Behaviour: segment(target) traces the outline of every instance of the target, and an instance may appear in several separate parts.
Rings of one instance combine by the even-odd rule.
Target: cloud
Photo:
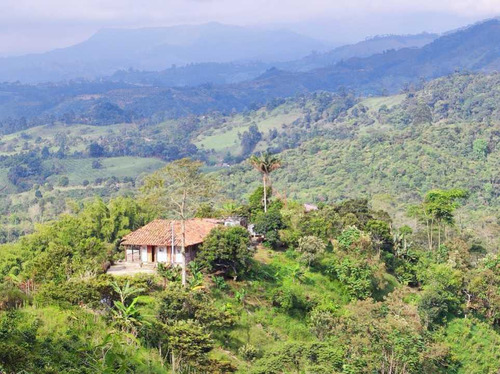
[[[344,15],[367,13],[434,12],[455,13],[459,15],[487,15],[500,12],[500,1],[495,0],[348,0],[223,0],[89,0],[2,0],[0,4],[0,19],[11,20],[16,19],[21,20],[40,21],[49,20],[53,21],[116,22],[131,22],[153,20],[162,20],[172,22],[181,19],[226,19],[231,16],[236,22],[255,22],[259,23],[263,20],[294,20],[327,15]]]

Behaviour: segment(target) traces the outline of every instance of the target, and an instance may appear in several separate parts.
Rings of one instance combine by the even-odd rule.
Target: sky
[[[41,52],[74,44],[84,40],[100,29],[109,27],[128,28],[205,23],[214,21],[236,25],[273,28],[287,28],[335,44],[351,43],[371,36],[383,34],[403,34],[423,32],[445,32],[484,19],[500,15],[500,0],[286,0],[0,0],[0,56],[5,56]]]

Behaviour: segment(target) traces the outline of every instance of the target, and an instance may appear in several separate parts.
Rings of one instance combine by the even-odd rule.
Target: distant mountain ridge
[[[367,57],[390,50],[398,50],[404,48],[420,48],[432,42],[440,36],[437,34],[423,32],[419,34],[411,35],[386,35],[376,36],[357,43],[338,47],[330,51],[321,53],[315,53],[296,61],[281,63],[276,66],[282,69],[296,71],[306,71],[325,67],[332,66],[342,60],[347,60],[355,57],[362,58]]]
[[[415,35],[390,35],[374,37],[351,45],[345,45],[323,53],[316,52],[296,60],[281,62],[277,61],[269,63],[263,62],[198,63],[175,67],[159,71],[120,70],[110,77],[105,79],[136,84],[156,85],[170,87],[192,86],[206,83],[219,84],[229,84],[236,83],[257,78],[267,70],[273,68],[289,71],[306,71],[331,66],[342,60],[357,57],[366,57],[389,50],[396,50],[407,47],[418,48],[431,42],[437,38],[437,34],[422,33]]]
[[[265,62],[284,61],[300,58],[316,50],[326,50],[331,46],[311,38],[286,30],[271,30],[209,23],[200,25],[189,25],[158,28],[126,29],[105,29],[98,32],[87,40],[71,47],[59,49],[44,53],[0,59],[0,81],[20,81],[24,83],[53,82],[78,78],[92,79],[111,74],[120,69],[162,70],[174,64],[181,65],[206,62],[261,61]]]
[[[391,50],[363,58],[356,57],[339,62],[333,66],[300,73],[275,70],[271,73],[259,78],[254,84],[278,87],[289,87],[289,96],[300,92],[321,90],[334,91],[342,87],[347,88],[366,95],[379,95],[385,92],[392,93],[399,91],[406,85],[451,74],[458,71],[465,72],[494,72],[500,70],[500,20],[492,19],[440,37],[420,48],[404,48],[397,50]]]
[[[211,23],[210,24],[134,29],[103,29],[85,41],[70,47],[58,49],[44,53],[4,58],[0,58],[0,81],[29,83],[58,82],[77,79],[93,79],[111,76],[111,80],[119,80],[140,84],[159,84],[165,86],[186,86],[206,83],[225,84],[235,83],[255,78],[271,67],[294,71],[305,71],[332,65],[341,60],[356,57],[364,57],[387,50],[409,47],[420,47],[434,40],[439,35],[426,33],[400,36],[390,35],[372,38],[360,42],[331,49],[331,45],[285,30],[267,30]]]

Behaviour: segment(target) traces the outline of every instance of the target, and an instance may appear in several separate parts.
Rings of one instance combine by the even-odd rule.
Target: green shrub
[[[25,302],[29,301],[29,297],[17,287],[15,285],[3,283],[0,283],[0,311],[5,310],[17,308],[21,307]]]
[[[446,328],[445,342],[450,345],[451,354],[456,357],[461,364],[459,373],[497,373],[500,369],[500,351],[494,348],[500,346],[500,334],[485,323],[472,318],[473,319],[454,319]]]
[[[197,256],[197,262],[211,272],[221,272],[227,276],[232,276],[235,278],[239,275],[244,274],[248,269],[250,265],[250,261],[253,256],[253,252],[250,247],[250,240],[248,231],[242,227],[237,226],[235,227],[215,227],[206,238]]]
[[[272,304],[275,307],[283,311],[287,312],[292,310],[297,304],[296,297],[290,289],[281,287],[273,291],[271,298]]]
[[[306,236],[298,239],[298,245],[297,250],[302,253],[301,260],[309,266],[319,259],[324,253],[326,248],[324,241],[317,237],[313,236]]]
[[[343,372],[344,358],[344,351],[338,344],[327,342],[317,343],[288,343],[282,344],[269,351],[260,359],[256,360],[252,368],[251,373],[256,374],[306,373],[332,373]]]
[[[365,299],[371,296],[375,289],[374,284],[375,286],[374,273],[378,270],[363,260],[358,259],[350,256],[345,256],[342,258],[336,258],[330,261],[327,271],[341,282],[346,288],[351,297],[359,299]]]
[[[252,361],[259,357],[260,353],[258,349],[252,345],[250,344],[245,344],[238,349],[238,352],[241,357],[247,361]]]
[[[175,283],[180,281],[181,279],[181,267],[170,264],[158,263],[157,271],[159,275],[163,278],[165,282],[170,282]]]
[[[214,287],[219,290],[222,291],[226,290],[228,287],[228,286],[223,277],[217,276],[212,276],[212,282],[214,283]]]
[[[313,307],[313,303],[305,298],[295,287],[291,286],[282,285],[282,286],[273,290],[271,294],[271,299],[272,305],[281,311],[288,313],[290,313],[295,310],[301,313],[304,313],[308,311]]]
[[[95,308],[99,306],[103,296],[94,285],[87,281],[75,280],[64,283],[49,282],[42,284],[35,295],[34,299],[35,303],[42,305],[58,304],[61,305],[67,304],[76,305],[88,304]]]
[[[211,364],[207,354],[213,349],[213,342],[209,334],[205,332],[202,326],[191,320],[185,321],[177,321],[168,327],[169,347],[174,355],[174,359],[173,366],[176,371],[184,372],[188,372],[194,369],[205,372]]]
[[[267,213],[262,212],[258,213],[254,220],[254,228],[255,232],[259,234],[264,235],[265,239],[265,243],[273,248],[278,248],[280,244],[280,235],[279,231],[284,227],[284,225],[280,211],[276,209],[269,209]]]
[[[68,186],[69,184],[69,178],[66,176],[61,176],[59,179],[58,184],[59,182],[59,186],[64,187]]]
[[[326,262],[326,272],[331,276],[339,280],[346,288],[348,293],[352,298],[365,299],[373,295],[376,291],[384,288],[386,282],[384,278],[385,268],[384,264],[380,261],[378,253],[374,250],[370,236],[354,227],[350,227],[342,232],[337,239],[338,244],[336,250],[329,256]]]
[[[169,284],[161,296],[158,312],[158,319],[165,324],[169,324],[178,321],[195,320],[208,328],[213,330],[226,328],[231,326],[234,322],[234,317],[229,309],[217,309],[209,295],[202,291],[190,291],[175,284]]]
[[[421,316],[425,323],[432,329],[437,325],[446,323],[449,319],[462,314],[464,300],[462,295],[462,291],[464,287],[463,273],[459,270],[453,268],[451,264],[432,264],[426,267],[421,275],[423,286],[423,291],[420,299],[418,303],[418,309]]]

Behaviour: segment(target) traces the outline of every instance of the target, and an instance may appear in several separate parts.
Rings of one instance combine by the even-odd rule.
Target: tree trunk
[[[440,248],[441,242],[441,224],[442,223],[438,222],[438,249]]]
[[[433,248],[433,233],[434,225],[434,221],[435,220],[431,219],[430,228],[430,250],[434,249]]]
[[[182,286],[186,287],[187,281],[186,257],[185,244],[186,233],[185,226],[186,215],[185,213],[186,207],[187,193],[188,192],[184,191],[182,201],[180,208],[181,224],[181,248],[182,262],[181,266],[182,282]]]
[[[426,220],[427,231],[428,247],[429,250],[432,250],[432,245],[431,230],[429,220]]]
[[[174,353],[172,350],[171,355],[172,369],[172,373],[175,374],[176,372],[176,365]]]
[[[264,203],[264,212],[268,213],[267,212],[267,191],[266,180],[266,176],[264,173],[263,178],[263,183],[264,191],[263,189]]]
[[[186,275],[187,271],[186,266],[186,261],[185,240],[185,221],[184,217],[181,221],[181,244],[182,264],[181,263],[182,270],[182,285],[186,287]]]

